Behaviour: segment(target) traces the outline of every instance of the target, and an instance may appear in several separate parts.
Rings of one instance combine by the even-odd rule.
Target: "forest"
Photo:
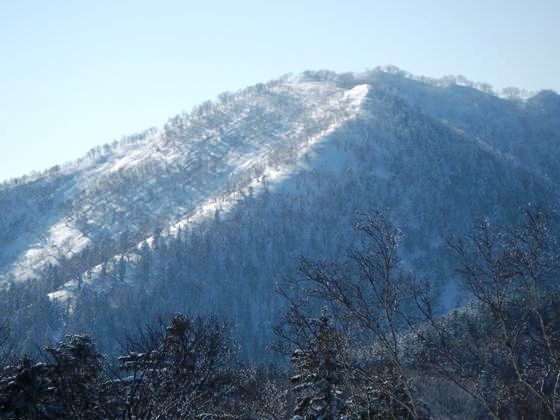
[[[0,417],[10,419],[374,419],[486,418],[499,419],[557,419],[560,415],[560,320],[558,215],[533,206],[526,206],[513,223],[500,225],[487,218],[477,219],[465,235],[445,237],[448,254],[468,303],[448,313],[442,308],[440,290],[425,273],[413,273],[399,258],[403,232],[381,211],[360,215],[352,226],[358,241],[337,260],[299,258],[297,273],[279,284],[276,291],[284,301],[285,312],[271,329],[275,338],[268,349],[278,355],[270,364],[241,357],[243,347],[252,345],[233,335],[228,321],[212,315],[166,314],[147,324],[128,329],[122,337],[114,337],[119,349],[116,355],[100,353],[93,338],[85,334],[71,334],[33,354],[21,354],[9,344],[10,320],[2,321],[0,383]]]

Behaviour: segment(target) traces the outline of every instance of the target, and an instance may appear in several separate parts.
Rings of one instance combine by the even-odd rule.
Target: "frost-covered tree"
[[[318,320],[308,320],[313,325],[314,335],[306,348],[299,348],[294,351],[291,357],[294,373],[291,379],[294,386],[293,391],[296,396],[296,400],[293,420],[309,420],[313,419],[322,420],[341,418],[345,410],[345,406],[342,388],[343,378],[343,371],[339,357],[337,348],[340,344],[334,326],[325,313]]]
[[[219,403],[230,389],[231,384],[227,379],[227,362],[233,350],[230,345],[227,329],[217,321],[189,318],[182,315],[176,315],[167,327],[159,326],[143,330],[135,337],[130,337],[127,342],[126,354],[119,358],[122,370],[129,373],[129,385],[124,408],[125,418],[151,418],[157,415],[172,419],[187,418],[195,418],[206,413],[209,417],[220,414],[221,407]]]

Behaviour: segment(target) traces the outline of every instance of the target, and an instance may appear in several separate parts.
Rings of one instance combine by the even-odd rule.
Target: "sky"
[[[545,88],[560,90],[560,0],[407,0],[320,0],[199,1],[179,0],[97,0],[93,1],[61,0],[0,0],[0,181],[78,158],[94,146],[165,123],[167,119],[225,91],[233,91],[286,74],[308,70],[361,71],[381,65],[395,65],[414,74],[435,77],[451,74],[461,74],[472,80],[487,82],[498,88],[514,86],[533,91]]]

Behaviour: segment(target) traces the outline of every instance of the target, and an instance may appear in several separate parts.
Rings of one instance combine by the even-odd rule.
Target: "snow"
[[[154,214],[158,221],[169,221],[162,234],[171,236],[213,217],[217,211],[225,218],[240,198],[251,190],[258,195],[266,187],[271,190],[296,191],[292,176],[302,170],[312,170],[309,159],[323,153],[323,165],[340,165],[340,157],[328,141],[330,135],[349,121],[358,117],[369,89],[365,83],[346,90],[329,83],[310,81],[305,77],[296,76],[284,83],[274,86],[265,94],[242,96],[234,104],[218,106],[208,114],[184,120],[180,141],[167,141],[162,130],[154,130],[145,136],[130,142],[123,141],[72,164],[63,166],[61,174],[72,180],[60,187],[65,200],[72,203],[71,210],[55,215],[55,222],[20,254],[0,278],[21,281],[41,278],[42,271],[50,265],[57,265],[64,258],[69,258],[95,243],[97,231],[102,228],[116,242],[125,229],[143,231],[142,221],[136,222],[135,212]],[[62,288],[51,292],[48,297],[69,304],[82,283],[103,289],[99,279],[102,265],[83,268],[89,274],[78,279],[68,279]],[[172,194],[159,196],[163,184],[159,175],[152,176],[147,168],[161,163],[166,174],[181,173],[182,190],[177,191],[176,183]],[[154,236],[147,234],[124,254],[111,255],[108,260],[115,262],[123,257],[130,261],[137,259],[135,253],[144,246],[153,246]],[[129,173],[141,178],[143,191],[128,187]],[[113,224],[112,218],[122,214],[127,223],[123,225]],[[155,194],[154,198],[146,197],[146,193]],[[144,172],[150,175],[142,178]]]
[[[221,217],[227,217],[228,212],[236,205],[241,193],[247,194],[250,188],[256,195],[263,191],[265,182],[270,190],[281,189],[285,192],[296,189],[292,182],[288,182],[294,173],[306,169],[305,157],[316,154],[332,133],[348,121],[357,117],[369,90],[368,85],[359,85],[347,91],[316,83],[294,81],[289,87],[296,90],[298,94],[306,97],[306,103],[312,102],[323,103],[324,109],[316,113],[316,119],[324,118],[325,113],[336,111],[337,115],[343,114],[345,118],[337,118],[317,133],[300,142],[295,160],[281,165],[268,165],[267,160],[274,150],[275,144],[269,141],[260,141],[252,145],[249,152],[239,153],[238,149],[232,149],[225,154],[224,166],[231,168],[231,172],[225,172],[220,182],[224,183],[231,179],[244,176],[247,180],[240,189],[225,196],[202,192],[198,206],[171,224],[162,234],[172,236],[214,216],[216,211],[220,211]],[[114,172],[133,165],[146,158],[146,146],[116,159],[112,159],[104,164],[103,171]],[[49,294],[49,298],[67,302],[71,301],[77,285],[76,280],[68,280],[62,289]],[[153,244],[154,237],[150,236],[140,242],[124,257],[128,260],[134,260],[134,251]],[[88,270],[93,274],[92,280],[81,280],[91,285],[101,270],[101,264]],[[75,246],[83,246],[83,242],[79,241],[80,235],[74,232],[73,239]],[[292,131],[297,133],[305,128],[305,122],[300,122]],[[251,171],[259,167],[264,168],[257,177]],[[111,261],[116,261],[123,256],[119,254],[112,257]],[[177,159],[181,154],[175,153],[170,155]],[[338,164],[333,158],[331,164]],[[341,107],[345,112],[340,112]]]
[[[364,100],[369,90],[370,86],[366,84],[362,84],[356,86],[348,91],[344,92],[344,96],[352,101],[352,105],[356,107],[360,106]]]
[[[45,269],[48,265],[57,265],[61,256],[69,257],[83,249],[90,244],[90,240],[80,231],[74,227],[65,220],[61,220],[49,229],[47,237],[40,243],[36,244],[22,255],[14,264],[12,271],[16,279],[27,280],[40,277],[40,272]]]

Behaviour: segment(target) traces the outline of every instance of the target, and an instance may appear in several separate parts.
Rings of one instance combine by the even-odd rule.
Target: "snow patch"
[[[50,265],[56,265],[62,256],[68,258],[84,249],[91,242],[82,232],[64,219],[50,228],[45,238],[23,254],[14,264],[11,271],[17,280],[22,280],[38,278],[41,272]]]

